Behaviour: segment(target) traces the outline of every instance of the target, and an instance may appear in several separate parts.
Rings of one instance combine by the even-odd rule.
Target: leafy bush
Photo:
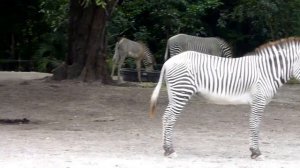
[[[53,33],[45,34],[42,41],[38,46],[38,48],[35,53],[33,59],[36,67],[38,71],[45,72],[50,72],[56,67],[60,64],[65,57],[66,51],[66,40],[64,35],[60,33],[56,32],[58,33]]]

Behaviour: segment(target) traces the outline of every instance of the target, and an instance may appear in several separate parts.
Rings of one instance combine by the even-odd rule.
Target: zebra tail
[[[157,101],[161,87],[163,82],[165,70],[164,65],[161,70],[160,77],[158,82],[152,94],[150,101],[150,109],[149,114],[150,118],[154,118],[156,110]]]

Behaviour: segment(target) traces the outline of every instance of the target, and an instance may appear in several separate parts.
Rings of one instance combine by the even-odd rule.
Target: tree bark
[[[85,81],[93,81],[98,80],[103,83],[111,83],[111,78],[108,71],[108,67],[106,63],[106,48],[107,44],[106,35],[106,25],[109,18],[118,0],[106,0],[105,2],[107,3],[105,8],[98,6],[93,2],[87,7],[80,6],[80,0],[70,0],[70,13],[69,26],[68,53],[66,57],[65,63],[60,66],[53,71],[53,78],[58,80],[69,79],[79,79]]]

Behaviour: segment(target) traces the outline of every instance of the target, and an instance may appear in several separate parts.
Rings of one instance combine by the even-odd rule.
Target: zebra
[[[141,60],[146,68],[146,71],[152,71],[154,70],[153,65],[156,65],[155,60],[150,50],[144,43],[140,42],[136,42],[123,37],[116,43],[115,48],[115,52],[112,60],[113,62],[111,76],[114,76],[115,66],[118,65],[117,73],[118,79],[119,82],[120,80],[120,70],[124,62],[127,57],[131,57],[135,59],[137,71],[138,73],[138,81],[141,82]]]
[[[249,119],[250,137],[250,150],[252,159],[261,159],[262,157],[259,147],[259,128],[265,106],[270,102],[272,98],[276,93],[278,88],[284,84],[292,77],[300,80],[300,37],[291,37],[272,42],[270,42],[257,48],[254,52],[243,57],[230,59],[221,57],[217,57],[206,54],[193,51],[186,51],[171,58],[163,65],[158,83],[153,91],[150,102],[150,115],[152,118],[156,110],[157,100],[163,80],[165,81],[169,98],[169,102],[163,116],[163,147],[165,152],[165,156],[171,157],[176,155],[172,142],[172,134],[175,123],[180,113],[191,97],[196,93],[201,95],[208,100],[216,104],[246,104],[250,105],[250,115]]]
[[[178,54],[185,51],[195,51],[208,54],[213,55],[229,58],[230,57],[232,57],[232,53],[231,48],[227,42],[220,38],[214,37],[201,37],[193,36],[185,34],[177,34],[177,35],[170,37],[167,42],[167,46],[166,48],[164,60],[166,61],[168,58]]]

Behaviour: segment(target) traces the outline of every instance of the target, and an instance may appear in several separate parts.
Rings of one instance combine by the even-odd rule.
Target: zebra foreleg
[[[251,107],[250,120],[250,134],[251,132],[250,145],[251,157],[252,159],[256,159],[261,156],[261,153],[259,149],[259,128],[262,117],[263,112],[265,105],[265,101],[261,100],[257,101],[254,101]]]
[[[116,62],[114,61],[112,66],[111,77],[115,76],[114,75],[115,70]]]
[[[123,55],[118,62],[118,67],[117,72],[118,70],[117,75],[118,75],[117,78],[119,84],[121,82],[120,75],[120,71],[125,60],[126,56],[127,55]]]
[[[137,59],[139,60],[136,60],[136,65],[138,77],[137,75],[138,78],[138,81],[141,82],[142,82],[141,77],[141,60]]]

